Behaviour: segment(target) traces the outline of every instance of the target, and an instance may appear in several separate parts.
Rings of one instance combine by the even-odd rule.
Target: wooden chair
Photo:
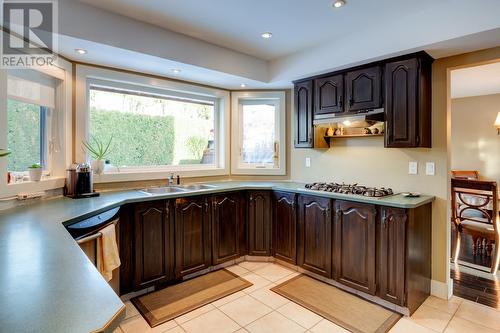
[[[489,250],[493,241],[495,245],[494,255],[492,259],[491,273],[495,274],[498,269],[500,258],[500,217],[498,209],[498,194],[497,183],[493,181],[486,181],[451,178],[452,212],[452,223],[454,223],[456,228],[456,234],[454,256],[454,261],[457,262],[460,248],[461,234],[467,234],[471,235],[474,241],[475,247],[478,239],[487,239]]]
[[[460,179],[464,179],[479,180],[479,172],[474,170],[453,170],[451,171],[452,175],[452,178]]]

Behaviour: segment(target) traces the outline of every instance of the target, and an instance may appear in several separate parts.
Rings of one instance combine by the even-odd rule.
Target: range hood
[[[378,109],[360,111],[356,113],[343,113],[330,115],[323,118],[316,119],[313,121],[314,125],[319,125],[350,122],[351,123],[356,123],[361,124],[363,121],[367,123],[380,122],[385,122],[385,115],[383,107]]]

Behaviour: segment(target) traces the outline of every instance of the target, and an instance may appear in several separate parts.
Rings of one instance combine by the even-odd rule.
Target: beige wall
[[[449,162],[449,98],[448,69],[453,67],[466,66],[480,62],[491,61],[500,57],[500,47],[436,60],[433,65],[432,74],[432,123],[432,149],[383,149],[383,138],[344,139],[337,142],[328,150],[292,149],[291,154],[291,179],[305,181],[321,181],[360,182],[368,185],[389,186],[398,191],[405,190],[418,191],[436,196],[436,200],[433,205],[432,252],[432,279],[439,283],[432,288],[441,288],[437,293],[441,295],[445,286],[441,283],[447,283],[449,279],[448,274],[449,267],[448,256],[449,243],[448,188],[450,167]],[[425,164],[428,160],[436,163],[436,176],[425,176]],[[419,165],[419,175],[408,175],[408,161],[417,161]],[[305,157],[311,157],[311,168],[305,168]]]
[[[497,129],[493,125],[497,115],[500,110],[500,94],[488,95],[453,99],[451,106],[451,123],[452,127],[451,142],[451,168],[458,170],[478,170],[482,178],[494,180],[500,183],[500,137],[497,133]]]

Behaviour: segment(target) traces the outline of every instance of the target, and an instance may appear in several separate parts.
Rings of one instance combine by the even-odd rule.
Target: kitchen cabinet
[[[245,219],[243,215],[242,199],[240,193],[234,192],[225,194],[215,195],[212,198],[212,256],[213,264],[217,265],[230,260],[240,257],[240,245],[241,239],[245,237],[244,223]]]
[[[382,207],[379,240],[379,257],[378,261],[379,287],[378,296],[395,304],[403,306],[405,303],[405,283],[406,279],[402,278],[405,274],[406,240],[406,226],[408,217],[405,209],[386,207]]]
[[[294,123],[295,131],[295,148],[313,148],[313,134],[314,129],[313,124],[313,83],[311,79],[306,81],[295,83],[294,93],[295,105]]]
[[[341,74],[320,78],[314,80],[314,119],[318,119],[330,117],[336,114],[344,112],[343,104],[344,88],[344,76]]]
[[[297,264],[303,268],[312,272],[329,278],[332,274],[332,216],[331,211],[332,203],[331,199],[320,197],[305,195],[299,195],[298,200],[298,235]]]
[[[296,241],[296,194],[285,192],[273,192],[273,253],[276,258],[292,264],[297,264]]]
[[[211,267],[211,239],[210,220],[209,201],[208,197],[189,197],[187,198],[178,198],[175,202],[175,254],[176,262],[175,269],[176,277],[179,278]]]
[[[346,104],[345,111],[349,112],[382,108],[382,97],[381,93],[382,81],[382,71],[380,66],[373,66],[375,67],[364,68],[357,70],[347,72],[345,77],[346,97]]]
[[[401,60],[387,63],[385,67],[385,102],[386,124],[385,147],[393,148],[431,147],[431,70],[432,58],[422,53],[419,57]]]
[[[171,201],[155,201],[153,202],[146,202],[135,205],[134,214],[134,236],[135,251],[134,255],[135,263],[134,286],[135,290],[141,289],[173,279],[174,256],[173,239],[173,222],[171,214]]]
[[[347,201],[339,200],[335,202],[335,228],[334,232],[335,236],[334,246],[335,258],[335,279],[339,282],[352,288],[360,290],[369,294],[374,295],[376,291],[376,273],[375,269],[376,259],[376,221],[377,213],[375,206]]]
[[[252,191],[248,193],[248,254],[254,256],[271,256],[271,230],[272,226],[271,211],[271,193],[268,191]]]

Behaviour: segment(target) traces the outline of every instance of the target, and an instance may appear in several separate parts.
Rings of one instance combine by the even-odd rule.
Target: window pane
[[[41,122],[41,108],[39,105],[31,104],[9,99],[7,111],[8,115],[8,149],[12,152],[8,159],[8,171],[26,171],[33,163],[42,164],[41,153],[41,129],[40,131]]]
[[[270,164],[274,163],[275,155],[275,149],[274,149],[276,138],[275,134],[276,124],[275,106],[267,104],[252,104],[242,104],[242,159],[243,163],[254,164]]]
[[[100,90],[96,89],[90,89],[90,135],[105,143],[113,136],[109,157],[107,158],[113,166],[122,167],[215,164],[215,147],[214,140],[215,108],[214,103],[209,103],[165,98],[147,95],[141,96],[136,94],[118,91]]]

